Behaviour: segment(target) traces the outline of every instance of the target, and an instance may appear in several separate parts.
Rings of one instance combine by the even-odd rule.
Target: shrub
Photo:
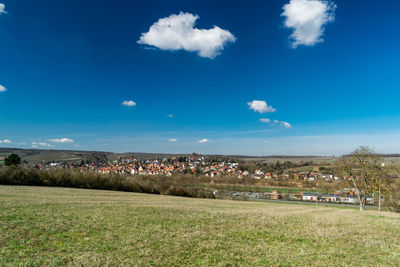
[[[162,176],[129,176],[114,174],[100,174],[88,171],[84,172],[60,169],[58,170],[40,170],[32,168],[26,168],[19,166],[12,166],[0,168],[0,184],[9,185],[25,185],[48,186],[66,187],[92,189],[121,191],[156,194],[162,194],[187,197],[214,198],[212,192],[200,189],[192,188],[189,185],[195,183],[194,177],[180,176],[174,178]]]

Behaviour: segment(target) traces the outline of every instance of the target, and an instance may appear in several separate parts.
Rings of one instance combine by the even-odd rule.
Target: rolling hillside
[[[102,162],[110,160],[115,160],[121,158],[131,158],[133,157],[143,159],[153,159],[157,158],[161,159],[176,156],[187,156],[191,154],[174,154],[152,153],[129,152],[123,153],[117,153],[98,151],[61,150],[46,149],[29,149],[7,148],[0,148],[0,160],[12,153],[16,153],[22,157],[22,159],[34,164],[37,163],[56,161],[54,162],[62,162],[79,163],[81,160],[93,162]],[[233,158],[248,161],[255,161],[274,162],[278,160],[281,161],[315,161],[313,162],[328,161],[335,159],[332,157],[308,156],[263,156],[259,157],[255,156],[231,155],[211,155],[214,157],[229,158]]]
[[[400,261],[400,214],[380,213],[372,211],[362,212],[349,208],[341,208],[296,204],[268,203],[197,199],[109,191],[57,188],[0,186],[0,245],[0,266],[35,266],[39,265],[104,266],[259,266],[396,266]]]
[[[174,154],[152,153],[130,152],[122,153],[118,153],[99,151],[60,150],[46,149],[30,149],[8,148],[0,148],[0,161],[5,157],[12,153],[19,154],[22,158],[24,160],[32,164],[46,162],[53,162],[51,161],[59,162],[80,163],[81,160],[93,162],[105,162],[111,160],[116,160],[120,158],[127,158],[154,159],[161,159],[176,156],[187,156],[191,154]],[[208,155],[210,156],[224,158],[233,158],[245,161],[251,161],[274,162],[278,161],[282,162],[286,161],[301,162],[312,161],[316,163],[330,162],[336,158],[332,156],[298,156],[282,155],[260,156],[232,155]],[[380,155],[386,161],[396,161],[400,160],[400,154],[389,154],[387,155],[384,154]]]

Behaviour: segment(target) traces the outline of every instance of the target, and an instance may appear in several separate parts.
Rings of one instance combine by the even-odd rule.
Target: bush
[[[40,170],[32,168],[26,168],[19,166],[12,166],[0,168],[0,184],[9,185],[25,185],[48,186],[93,189],[144,193],[157,194],[162,194],[187,197],[214,198],[212,192],[200,189],[192,188],[189,185],[194,183],[194,177],[188,177],[182,176],[173,178],[162,176],[129,176],[113,174],[100,174],[88,171],[84,172],[60,169],[58,170]]]
[[[5,158],[4,163],[7,166],[20,165],[22,163],[21,158],[19,155],[15,154],[10,154],[9,156]]]

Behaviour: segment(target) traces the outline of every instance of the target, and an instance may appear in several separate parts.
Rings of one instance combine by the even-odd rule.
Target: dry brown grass
[[[172,265],[221,266],[236,265],[331,266],[361,265],[366,266],[396,266],[400,261],[400,214],[371,212],[362,213],[356,210],[308,205],[180,198],[176,197],[119,192],[57,188],[0,186],[0,265],[83,265],[88,266],[111,265]]]

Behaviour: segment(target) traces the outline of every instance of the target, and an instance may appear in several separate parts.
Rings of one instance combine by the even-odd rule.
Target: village
[[[274,166],[275,171],[267,171],[263,168],[256,165],[252,168],[247,168],[247,166],[238,160],[227,158],[223,160],[215,158],[211,156],[195,156],[177,157],[150,160],[146,160],[137,158],[122,159],[106,162],[86,162],[82,160],[80,164],[76,164],[56,162],[51,162],[36,164],[29,166],[41,169],[77,169],[81,171],[92,171],[97,173],[110,174],[139,175],[158,175],[171,176],[174,174],[184,174],[203,175],[211,177],[219,177],[226,176],[240,178],[246,177],[261,180],[261,179],[286,180],[288,179],[306,181],[315,181],[318,179],[329,181],[339,180],[337,176],[320,171],[320,166],[311,166],[308,171],[285,171],[285,167],[278,168]],[[280,165],[278,160],[277,165]]]
[[[210,178],[227,177],[241,179],[249,179],[254,181],[255,183],[265,181],[290,181],[298,187],[303,187],[303,184],[315,184],[318,182],[325,182],[332,183],[340,179],[339,177],[326,171],[326,168],[318,166],[309,166],[308,170],[296,171],[289,171],[285,170],[284,164],[277,163],[272,165],[276,171],[266,171],[265,168],[257,168],[257,163],[252,168],[248,168],[245,163],[238,160],[228,158],[222,159],[218,159],[211,156],[190,155],[190,156],[173,157],[153,160],[135,158],[121,159],[107,162],[93,163],[83,161],[79,164],[72,164],[55,162],[51,162],[40,164],[35,164],[33,167],[44,170],[59,169],[70,169],[85,172],[89,171],[101,174],[112,174],[132,176],[140,175],[147,176],[162,176],[171,177],[174,175],[182,175],[205,176]],[[252,200],[272,200],[301,201],[319,203],[329,203],[358,204],[357,191],[348,187],[341,190],[336,190],[328,193],[315,191],[301,190],[295,193],[290,193],[277,190],[270,192],[254,192],[236,191],[222,192],[218,190],[213,191],[216,197],[226,197],[228,194],[231,199]],[[366,200],[366,204],[374,205],[374,197],[370,197]],[[299,163],[298,165],[311,165],[309,164]],[[282,166],[279,169],[276,165]]]

